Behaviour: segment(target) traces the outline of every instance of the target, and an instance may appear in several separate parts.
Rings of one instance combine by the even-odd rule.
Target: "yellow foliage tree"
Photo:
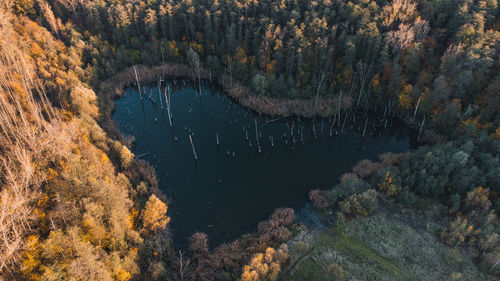
[[[408,84],[404,87],[399,96],[399,102],[401,107],[407,110],[411,108],[410,107],[412,102],[411,96],[410,98],[410,93],[412,89],[412,86]]]
[[[498,127],[493,135],[492,133],[492,137],[496,140],[500,141],[500,127],[499,128]]]
[[[398,186],[393,182],[393,178],[391,177],[390,172],[387,172],[386,174],[385,181],[379,184],[379,190],[385,193],[387,196],[392,197],[398,194],[399,190],[400,190],[399,186]]]
[[[145,208],[142,215],[144,231],[148,232],[152,232],[164,229],[170,221],[170,217],[166,216],[168,206],[153,194],[150,197],[146,204]]]
[[[271,280],[277,280],[279,273],[281,270],[281,266],[285,263],[288,258],[288,251],[285,245],[277,250],[270,247],[266,249],[265,253],[259,253],[255,254],[248,265],[244,266],[240,281],[248,281]]]

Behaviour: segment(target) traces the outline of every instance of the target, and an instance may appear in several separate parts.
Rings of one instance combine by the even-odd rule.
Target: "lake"
[[[383,121],[371,119],[359,113],[358,120],[350,116],[346,119],[344,113],[340,123],[335,117],[310,119],[293,117],[283,118],[260,115],[236,104],[229,98],[207,84],[202,84],[201,95],[195,84],[182,80],[167,80],[168,90],[165,95],[165,82],[159,93],[156,85],[143,86],[142,101],[136,87],[125,89],[124,96],[117,101],[113,119],[123,134],[135,136],[134,155],[147,161],[156,169],[160,188],[171,200],[168,211],[176,246],[185,250],[190,234],[199,231],[209,234],[210,247],[233,240],[243,234],[255,230],[258,222],[267,218],[275,208],[284,207],[299,208],[307,202],[309,190],[318,188],[326,189],[338,183],[338,178],[361,159],[375,159],[383,152],[404,152],[410,149],[408,131],[394,121],[389,121],[385,130]],[[165,97],[169,97],[172,126],[171,128]],[[196,161],[190,139],[190,134],[197,158]]]

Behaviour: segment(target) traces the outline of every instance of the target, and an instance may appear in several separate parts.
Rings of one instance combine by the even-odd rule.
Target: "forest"
[[[370,280],[494,280],[500,276],[500,128],[500,11],[496,0],[131,0],[0,0],[0,280]],[[133,139],[121,134],[111,119],[115,100],[125,86],[137,83],[132,71],[139,68],[143,82],[154,81],[168,69],[170,75],[218,84],[239,103],[269,115],[333,116],[347,119],[351,112],[368,112],[395,117],[418,134],[419,147],[405,154],[382,153],[378,161],[364,160],[345,173],[330,190],[313,190],[308,194],[315,211],[327,228],[313,231],[297,222],[293,208],[278,208],[253,231],[232,242],[212,246],[206,233],[194,233],[189,239],[189,249],[176,249],[170,230],[169,198],[159,187],[155,169],[132,153]],[[444,251],[432,266],[417,250]],[[419,242],[407,250],[400,239]],[[388,238],[380,240],[385,230]]]

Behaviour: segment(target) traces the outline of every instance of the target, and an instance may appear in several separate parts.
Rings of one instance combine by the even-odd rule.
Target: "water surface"
[[[388,130],[374,131],[374,124],[384,124],[368,119],[366,133],[362,138],[366,118],[361,115],[353,126],[354,117],[349,117],[342,134],[343,118],[339,128],[333,117],[322,119],[275,118],[270,116],[261,116],[234,103],[226,96],[203,84],[201,93],[190,83],[177,80],[176,85],[169,81],[171,113],[173,120],[171,129],[165,102],[164,86],[160,91],[153,86],[144,88],[142,102],[136,88],[126,89],[124,97],[116,101],[116,108],[113,118],[123,134],[135,136],[136,140],[133,151],[137,157],[146,160],[154,166],[159,178],[159,186],[172,200],[168,211],[176,245],[185,249],[190,235],[196,231],[208,233],[211,246],[232,240],[245,233],[255,230],[257,223],[270,215],[276,207],[299,207],[306,202],[310,190],[316,188],[326,189],[336,184],[340,175],[348,171],[358,161],[365,158],[376,159],[379,154],[386,152],[405,152],[410,146],[406,130],[394,128],[389,121]],[[191,134],[198,160],[194,160],[194,155],[189,138]]]

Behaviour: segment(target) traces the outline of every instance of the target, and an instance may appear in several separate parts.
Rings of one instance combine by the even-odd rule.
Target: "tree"
[[[309,193],[309,198],[313,204],[315,208],[321,209],[325,209],[328,208],[329,204],[328,200],[326,198],[326,192],[318,189],[314,189],[316,190],[311,190]]]
[[[188,61],[190,66],[195,68],[198,78],[198,85],[200,96],[201,94],[201,80],[200,76],[201,62],[198,54],[191,48],[190,48],[188,52]]]
[[[251,85],[253,90],[258,94],[263,94],[265,93],[268,86],[268,83],[266,77],[260,73],[256,73],[251,80]]]
[[[166,216],[168,206],[159,199],[153,194],[152,194],[148,200],[142,215],[143,223],[143,230],[146,232],[154,232],[165,229],[166,225],[170,222],[170,217]]]
[[[374,189],[370,189],[361,193],[352,195],[345,199],[339,202],[339,207],[343,214],[350,217],[356,217],[360,215],[366,216],[375,210],[377,202],[377,193]]]
[[[386,38],[387,42],[393,49],[394,53],[398,54],[405,49],[412,43],[414,42],[415,38],[415,33],[411,26],[407,24],[400,24],[397,31],[388,31]]]
[[[199,260],[207,257],[209,253],[208,244],[208,235],[204,233],[198,232],[196,232],[190,237],[189,242],[189,250],[195,259],[195,260]]]
[[[35,13],[34,6],[34,1],[32,0],[13,0],[12,3],[13,8],[16,15],[23,15],[27,16],[36,14]]]
[[[240,280],[243,281],[254,281],[267,280],[272,281],[277,280],[281,268],[288,259],[288,251],[286,246],[277,250],[270,247],[266,249],[265,253],[258,253],[253,256],[249,264],[244,266],[243,269]]]

